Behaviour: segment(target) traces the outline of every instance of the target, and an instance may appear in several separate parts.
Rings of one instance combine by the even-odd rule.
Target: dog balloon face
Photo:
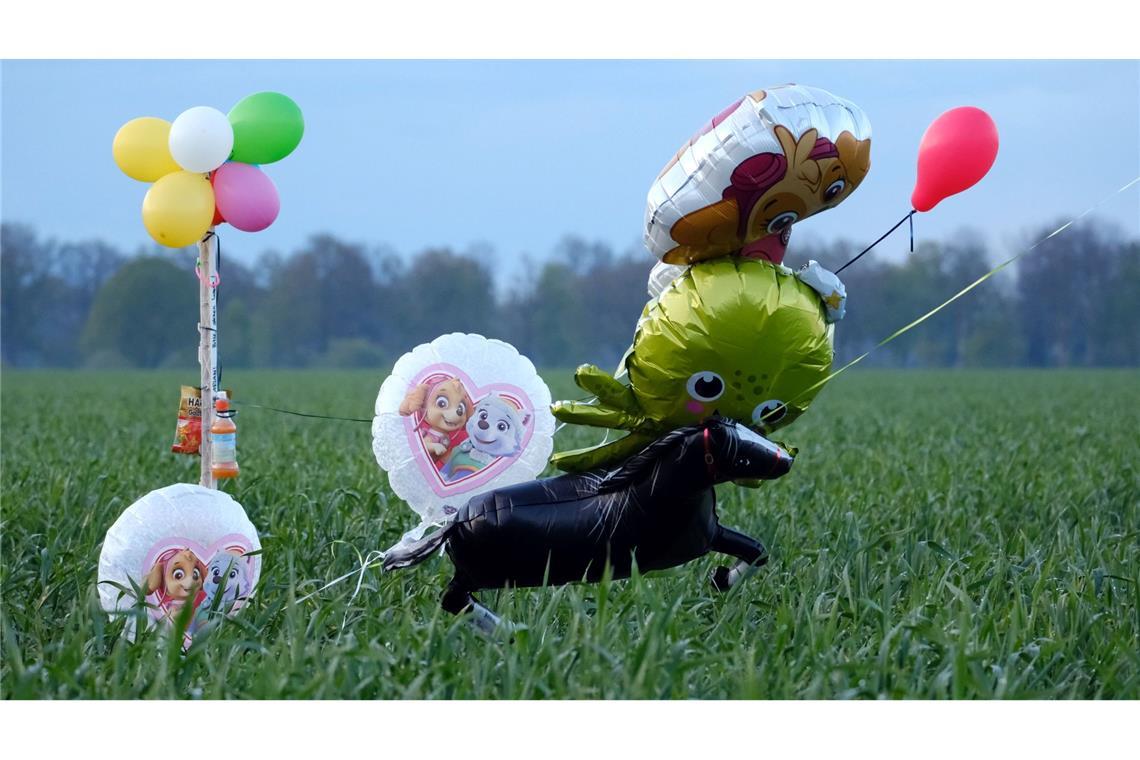
[[[211,560],[207,568],[204,589],[206,596],[205,603],[227,612],[237,601],[246,597],[250,590],[250,569],[248,564],[239,553],[229,551],[216,554]],[[221,600],[217,599],[220,592]]]
[[[820,89],[791,85],[750,93],[717,116],[677,152],[650,189],[646,214],[646,243],[651,252],[669,264],[689,264],[725,255],[739,255],[781,263],[795,223],[843,202],[863,180],[870,168],[870,126],[861,109]]]
[[[490,396],[477,403],[473,416],[466,426],[469,440],[476,449],[494,456],[513,456],[521,450],[522,438],[531,414],[522,412],[506,401],[498,397]]]

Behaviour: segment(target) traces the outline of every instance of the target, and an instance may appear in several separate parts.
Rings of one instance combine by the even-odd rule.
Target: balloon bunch
[[[791,85],[752,92],[713,118],[676,153],[652,184],[647,199],[645,239],[648,248],[660,261],[650,274],[650,295],[618,371],[614,377],[594,366],[581,366],[574,377],[578,386],[594,397],[588,401],[559,400],[551,410],[561,422],[627,431],[627,436],[591,448],[557,453],[551,462],[570,473],[612,466],[670,430],[722,416],[738,420],[767,435],[790,423],[807,410],[833,361],[832,323],[842,317],[845,291],[839,280],[813,262],[797,273],[782,264],[794,223],[843,203],[857,188],[870,170],[871,124],[855,104],[818,88]]]
[[[767,435],[803,415],[830,375],[833,352],[833,326],[845,313],[846,289],[836,274],[875,246],[871,245],[832,274],[812,260],[796,272],[782,265],[793,226],[809,216],[834,208],[852,194],[870,170],[871,128],[859,107],[818,88],[791,85],[752,92],[717,115],[676,153],[652,184],[647,199],[645,241],[649,250],[660,259],[648,277],[650,297],[615,376],[588,365],[579,368],[574,381],[593,398],[587,401],[557,401],[551,409],[558,421],[626,431],[626,436],[591,448],[557,453],[551,462],[569,472],[611,466],[670,430],[721,415],[738,420]],[[998,149],[997,129],[990,117],[977,107],[952,108],[933,122],[922,138],[911,210],[889,233],[918,213],[977,183],[993,165]]]
[[[276,92],[262,92],[244,98],[226,114],[205,105],[184,110],[172,123],[156,117],[133,118],[119,129],[112,144],[115,162],[128,177],[152,184],[142,203],[143,222],[151,237],[161,245],[174,248],[190,245],[202,238],[211,226],[225,222],[242,231],[255,232],[267,228],[279,215],[280,201],[275,185],[258,165],[279,161],[297,148],[305,128],[300,108],[289,98]]]

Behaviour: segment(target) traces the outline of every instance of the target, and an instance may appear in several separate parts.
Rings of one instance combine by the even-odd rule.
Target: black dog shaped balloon
[[[383,562],[385,571],[417,565],[444,545],[455,567],[455,575],[442,596],[442,607],[451,613],[473,612],[480,627],[492,628],[500,621],[471,595],[481,589],[568,584],[581,581],[598,582],[609,565],[614,579],[628,578],[635,563],[641,572],[676,567],[713,551],[738,558],[734,568],[717,567],[712,574],[712,586],[721,591],[729,589],[751,567],[766,563],[767,551],[759,541],[718,524],[714,484],[739,479],[773,479],[788,473],[794,459],[788,452],[739,423],[713,418],[701,425],[678,429],[657,440],[614,470],[571,474],[507,487],[471,498],[446,527],[414,543],[388,553]]]

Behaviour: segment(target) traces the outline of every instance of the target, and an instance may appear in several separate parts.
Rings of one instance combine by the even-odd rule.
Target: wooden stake
[[[216,257],[217,240],[212,225],[208,234],[198,243],[199,255],[200,301],[199,329],[200,337],[199,353],[201,396],[201,421],[202,429],[200,449],[201,466],[200,485],[209,488],[215,488],[216,484],[212,474],[213,461],[210,431],[214,416],[214,396],[217,389],[217,349],[218,345],[216,288],[211,285],[216,273],[217,261]]]

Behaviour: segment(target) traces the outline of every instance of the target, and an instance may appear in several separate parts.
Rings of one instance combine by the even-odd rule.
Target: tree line
[[[629,343],[646,299],[646,280],[652,261],[643,251],[616,252],[606,245],[570,236],[510,287],[499,289],[488,253],[430,249],[405,259],[381,247],[370,247],[321,233],[287,256],[266,252],[251,267],[223,257],[219,301],[221,358],[224,367],[383,367],[414,346],[450,331],[475,332],[509,341],[541,367],[570,367],[587,360],[612,370]],[[0,354],[4,367],[177,368],[196,364],[197,285],[191,253],[162,251],[129,255],[100,241],[65,243],[44,239],[26,225],[4,223],[0,243]],[[1131,317],[1140,300],[1140,242],[1092,220],[1052,238],[962,299],[872,356],[867,363],[882,366],[1138,366],[1140,335]],[[837,362],[857,356],[991,269],[999,258],[968,230],[948,241],[924,243],[899,262],[868,255],[843,273],[849,296],[846,318],[836,327]],[[812,257],[834,270],[860,249],[842,240],[828,245],[792,245],[786,263],[797,267]],[[1052,227],[1045,227],[1026,238],[1042,238]]]

